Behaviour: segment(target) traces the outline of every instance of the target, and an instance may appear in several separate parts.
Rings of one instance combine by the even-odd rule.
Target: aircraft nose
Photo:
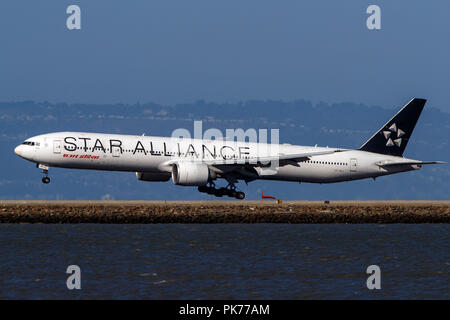
[[[23,156],[23,147],[22,145],[18,145],[14,150],[15,154],[19,156]]]

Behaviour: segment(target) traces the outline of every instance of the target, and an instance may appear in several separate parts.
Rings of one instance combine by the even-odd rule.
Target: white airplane
[[[357,150],[336,148],[254,143],[245,142],[125,135],[76,132],[59,132],[40,135],[29,138],[14,150],[17,155],[36,164],[43,172],[42,182],[47,184],[51,181],[47,174],[50,167],[136,172],[137,178],[143,181],[168,181],[171,177],[174,184],[184,186],[197,186],[199,191],[220,197],[225,195],[244,200],[245,194],[237,189],[235,184],[240,180],[248,182],[258,179],[317,183],[329,183],[370,178],[419,169],[424,165],[443,163],[438,161],[422,161],[404,158],[403,153],[418,119],[427,100],[415,98],[406,105],[366,142]],[[224,178],[228,183],[227,187],[216,188],[214,181],[219,178]]]

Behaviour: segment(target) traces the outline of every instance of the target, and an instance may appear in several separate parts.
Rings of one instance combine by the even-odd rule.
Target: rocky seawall
[[[383,223],[450,223],[450,201],[339,201],[327,203],[323,202],[289,201],[280,204],[273,201],[202,201],[195,202],[160,201],[0,201],[0,223],[107,223],[120,224],[133,223],[137,224],[148,223]]]

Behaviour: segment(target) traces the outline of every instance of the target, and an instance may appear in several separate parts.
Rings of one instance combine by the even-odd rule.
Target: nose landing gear
[[[48,176],[48,171],[49,167],[41,164],[38,164],[38,168],[42,169],[42,174],[43,172],[44,176],[42,179],[42,182],[45,184],[49,184],[51,180],[50,179]]]
[[[241,200],[245,198],[245,194],[244,192],[236,191],[236,187],[234,184],[230,183],[225,187],[220,188],[216,189],[214,184],[215,183],[211,182],[208,185],[204,186],[200,186],[198,187],[198,191],[203,193],[207,193],[211,195],[215,195],[217,197],[221,197],[225,195],[229,197],[232,197]]]

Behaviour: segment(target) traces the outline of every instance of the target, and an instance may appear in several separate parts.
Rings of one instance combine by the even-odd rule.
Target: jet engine
[[[173,183],[177,185],[190,186],[202,186],[207,184],[209,180],[217,178],[215,172],[211,171],[205,163],[180,162],[173,165],[172,172],[172,179]]]
[[[136,172],[137,179],[143,181],[163,182],[168,181],[170,178],[170,173],[160,172]]]

